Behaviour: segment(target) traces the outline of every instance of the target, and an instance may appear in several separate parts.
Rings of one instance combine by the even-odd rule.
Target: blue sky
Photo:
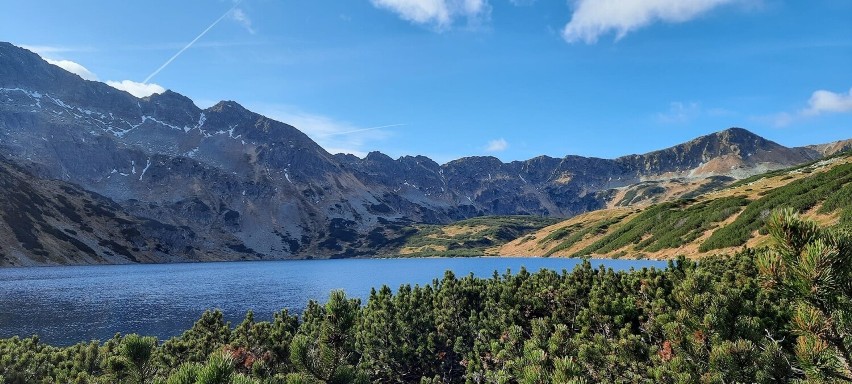
[[[0,19],[0,40],[25,46],[69,70],[137,92],[171,89],[192,98],[202,108],[221,100],[234,100],[251,109],[296,126],[332,152],[344,151],[362,155],[375,149],[393,156],[424,154],[440,162],[471,155],[494,155],[505,161],[572,154],[609,157],[655,150],[733,126],[741,126],[785,145],[800,145],[852,138],[852,1],[708,0],[300,0],[77,1],[5,0]]]

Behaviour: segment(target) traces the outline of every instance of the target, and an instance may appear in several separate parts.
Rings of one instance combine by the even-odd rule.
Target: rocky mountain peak
[[[493,156],[470,156],[450,161],[447,165],[464,166],[464,165],[474,167],[500,167],[504,165],[502,161],[497,158]]]
[[[217,103],[208,109],[209,111],[226,113],[247,114],[252,113],[240,104],[235,101],[229,100],[224,100]]]
[[[23,48],[17,47],[11,44],[4,42],[0,42],[0,63],[3,63],[2,69],[4,74],[13,73],[17,73],[26,74],[30,72],[26,69],[33,69],[37,70],[45,68],[44,63],[40,56],[33,52]],[[27,68],[28,65],[36,68]]]
[[[437,168],[441,166],[436,162],[430,158],[422,155],[410,156],[407,155],[400,158],[400,161],[406,163],[412,163],[416,164],[420,166],[431,168]]]
[[[710,135],[714,135],[727,138],[730,140],[738,141],[751,140],[757,139],[764,140],[762,137],[746,129],[738,127],[731,127],[729,128]]]
[[[200,110],[190,98],[171,90],[166,90],[165,92],[158,94],[153,94],[142,99],[152,104],[172,109],[185,109],[191,111],[196,111],[200,112]]]
[[[72,105],[76,107],[85,107],[89,109],[101,109],[124,113],[131,111],[138,111],[138,99],[126,92],[118,90],[104,83],[84,80],[77,75],[67,71],[42,59],[39,55],[28,50],[6,43],[0,42],[0,89],[17,90],[37,99],[44,95],[48,95],[54,104],[62,102],[61,108]]]
[[[670,177],[675,175],[697,177],[716,175],[727,175],[763,165],[776,168],[780,165],[796,164],[807,161],[811,158],[810,154],[796,149],[787,148],[759,136],[745,129],[735,127],[700,137],[679,145],[641,155],[628,155],[615,160],[627,168],[635,170],[646,177],[656,178],[661,177]],[[755,171],[749,169],[746,173]]]
[[[142,109],[143,114],[154,116],[159,120],[166,121],[173,125],[181,127],[191,127],[197,124],[202,110],[196,106],[192,100],[185,96],[170,90],[168,90],[160,94],[154,94],[141,99],[147,102],[139,105],[144,105]]]
[[[81,78],[45,61],[37,54],[25,49],[6,43],[0,42],[0,87],[23,87],[34,88],[61,85]]]
[[[385,163],[394,161],[391,157],[381,152],[377,151],[370,151],[364,159],[366,161],[380,163]]]
[[[688,157],[693,156],[701,157],[701,161],[707,161],[709,157],[715,157],[729,155],[740,155],[747,156],[757,150],[768,150],[780,145],[763,138],[745,129],[734,127],[695,138],[685,143],[639,156],[658,156],[667,153],[673,153]]]
[[[781,146],[776,143],[772,142],[743,128],[732,127],[728,129],[698,138],[686,144],[685,147],[692,143],[710,151],[712,155],[719,156],[729,154],[735,154],[744,157],[752,156],[756,151],[763,150],[770,150]]]

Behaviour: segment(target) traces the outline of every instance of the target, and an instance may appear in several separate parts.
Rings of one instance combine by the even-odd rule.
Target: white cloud
[[[108,81],[105,83],[117,89],[125,91],[139,98],[149,96],[156,93],[162,93],[167,90],[163,87],[154,83],[142,83],[129,80],[125,80],[121,81]]]
[[[236,8],[230,12],[230,18],[238,23],[244,27],[250,34],[254,34],[257,32],[253,28],[251,19],[248,16],[241,8]]]
[[[387,129],[404,124],[397,124],[369,127],[360,126],[344,121],[337,120],[331,117],[305,112],[291,106],[269,105],[253,105],[249,108],[276,120],[292,125],[310,137],[330,153],[346,153],[355,155],[363,158],[370,151],[375,149],[375,143],[385,140],[393,134]]]
[[[700,119],[716,118],[737,116],[737,112],[726,109],[715,107],[706,107],[698,102],[690,102],[676,101],[669,103],[668,111],[657,113],[655,116],[657,121],[664,124],[685,124]]]
[[[155,93],[160,93],[165,92],[166,88],[154,83],[141,83],[129,80],[121,81],[106,81],[106,84],[120,90],[126,91],[136,97],[144,97],[149,96]],[[69,60],[56,60],[44,57],[44,60],[53,65],[55,65],[67,71],[75,74],[86,80],[99,81],[97,75],[90,71],[80,64]]]
[[[486,152],[500,152],[506,150],[509,146],[508,142],[505,139],[502,138],[489,141],[486,147]]]
[[[94,81],[98,80],[97,76],[93,73],[83,66],[75,62],[68,60],[60,60],[44,59],[49,63],[57,66],[67,71],[75,74],[86,80],[90,80]]]
[[[106,84],[120,90],[126,91],[134,96],[139,98],[149,96],[156,93],[163,93],[166,89],[158,84],[152,83],[141,83],[130,80],[123,80],[121,81],[105,81]],[[44,60],[53,65],[55,65],[69,72],[76,74],[86,80],[99,81],[97,75],[90,71],[80,64],[69,60],[56,60],[45,57],[40,54]]]
[[[674,23],[689,21],[719,6],[743,0],[576,0],[576,5],[570,21],[563,30],[563,37],[570,43],[581,41],[591,44],[595,43],[599,37],[612,31],[616,32],[616,39],[620,39],[630,32],[658,21]]]
[[[795,119],[795,116],[789,113],[785,112],[781,112],[771,116],[770,115],[768,120],[776,127],[784,127],[792,124]]]
[[[842,92],[838,93],[826,90],[818,90],[813,92],[807,103],[807,107],[794,112],[781,112],[769,115],[757,116],[752,117],[753,120],[770,124],[776,127],[785,127],[804,119],[828,113],[852,113],[852,89],[847,93]]]
[[[808,102],[808,107],[800,112],[801,114],[810,116],[817,115],[828,112],[841,113],[848,112],[852,112],[852,89],[847,93],[836,93],[825,90],[818,90],[814,92]]]
[[[488,15],[490,8],[486,0],[370,0],[375,7],[386,9],[394,12],[404,19],[419,24],[432,24],[439,28],[448,28],[456,18],[466,18],[470,21],[475,21]]]
[[[668,111],[664,113],[657,113],[657,119],[664,123],[685,123],[695,118],[701,114],[701,108],[699,103],[695,102],[683,103],[685,102],[671,102]]]

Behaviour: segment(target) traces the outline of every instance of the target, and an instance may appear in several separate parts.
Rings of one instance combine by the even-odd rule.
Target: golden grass
[[[584,227],[603,221],[626,215],[619,223],[611,226],[603,233],[591,233],[568,248],[555,253],[551,256],[567,257],[574,254],[616,230],[634,217],[648,205],[643,204],[637,207],[612,207],[613,203],[622,200],[630,188],[623,188],[618,191],[609,208],[582,214],[542,229],[534,233],[512,241],[502,246],[493,249],[497,254],[516,256],[543,256],[561,243],[562,239],[539,244],[537,239],[543,239],[554,231],[574,225]],[[816,173],[826,172],[837,165],[852,163],[852,157],[844,157],[825,162],[821,162],[806,168],[809,172],[798,170],[776,176],[764,178],[748,184],[700,195],[697,200],[701,201],[733,196],[745,196],[751,200],[759,199],[762,192],[783,186]],[[699,251],[700,244],[710,237],[716,228],[731,224],[742,212],[731,216],[711,229],[706,231],[694,241],[676,248],[666,249],[655,252],[637,251],[630,245],[621,248],[605,254],[593,254],[592,257],[611,258],[626,253],[628,257],[640,255],[645,258],[664,260],[682,255],[692,258],[699,258],[712,254],[724,254],[738,251],[742,247],[734,247],[704,252]],[[660,184],[667,188],[667,192],[659,202],[671,201],[709,181],[703,180],[684,183],[669,182]],[[827,215],[817,213],[821,203],[801,216],[814,220],[821,225],[833,225],[839,222],[839,212]],[[745,246],[754,248],[766,245],[771,241],[768,235],[761,235],[756,230]],[[531,235],[534,240],[524,240]]]

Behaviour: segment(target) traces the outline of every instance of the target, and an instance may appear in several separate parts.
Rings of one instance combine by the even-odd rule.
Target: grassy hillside
[[[496,254],[500,246],[510,241],[558,222],[559,219],[530,216],[489,216],[469,219],[446,225],[416,225],[410,228],[400,248],[387,252],[387,256],[418,257],[440,257],[478,256]]]
[[[645,181],[632,185],[611,190],[608,199],[607,208],[624,207],[637,207],[681,199],[694,198],[703,194],[722,189],[737,181],[733,178],[726,176],[711,176],[706,178],[693,179],[687,178],[679,178],[651,181]]]
[[[684,199],[637,208],[617,208],[588,213],[556,224],[508,243],[498,250],[501,255],[669,258],[679,255],[694,257],[715,253],[722,253],[748,246],[764,245],[767,236],[763,231],[764,220],[769,213],[780,207],[790,207],[824,225],[852,225],[852,155],[846,153],[828,159],[743,180],[719,191]]]

